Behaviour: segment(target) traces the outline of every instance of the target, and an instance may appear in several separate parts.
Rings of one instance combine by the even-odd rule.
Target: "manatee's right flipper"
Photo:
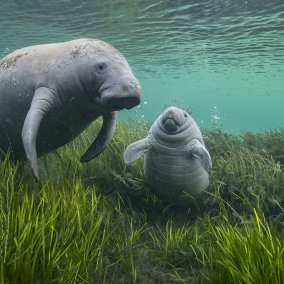
[[[141,140],[135,142],[129,145],[126,149],[124,153],[124,163],[128,165],[142,156],[150,149],[152,144],[152,140],[149,135],[147,137]]]
[[[82,162],[87,162],[98,156],[110,143],[114,135],[116,127],[116,112],[114,111],[109,113],[108,113],[103,116],[103,124],[101,129],[98,135],[95,140],[88,149],[83,155],[80,160]]]
[[[49,110],[53,108],[57,103],[57,98],[55,94],[51,89],[45,87],[41,87],[36,89],[30,108],[26,116],[23,127],[22,132],[22,139],[27,159],[29,163],[34,177],[37,182],[39,180],[39,176],[37,160],[36,145],[36,140],[38,132],[39,127],[42,120]]]
[[[197,139],[193,139],[188,145],[188,151],[201,162],[202,167],[209,173],[210,173],[212,166],[212,162],[211,157],[205,146],[201,144],[201,142]]]

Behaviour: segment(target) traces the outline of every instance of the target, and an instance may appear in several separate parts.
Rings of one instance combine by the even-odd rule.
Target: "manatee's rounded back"
[[[183,196],[187,194],[195,198],[203,195],[203,191],[209,186],[209,174],[202,166],[200,160],[188,152],[188,146],[195,138],[204,146],[201,132],[195,122],[190,115],[182,110],[175,108],[170,108],[163,113],[154,123],[150,129],[150,133],[156,142],[151,145],[151,149],[145,153],[144,160],[144,171],[146,183],[150,185],[152,189],[165,199],[174,202],[181,204],[187,204],[188,199]],[[168,131],[165,128],[165,113],[171,117],[171,112],[179,114],[182,116],[187,115],[182,119],[177,119],[178,127],[175,131]],[[169,120],[168,125],[168,130],[174,127]]]

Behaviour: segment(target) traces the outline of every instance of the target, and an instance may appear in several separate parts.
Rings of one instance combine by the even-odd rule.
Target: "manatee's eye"
[[[107,64],[103,62],[99,62],[101,63],[96,64],[96,71],[99,75],[100,74],[104,73],[107,68]]]
[[[188,114],[184,112],[184,116],[185,118],[188,117]]]

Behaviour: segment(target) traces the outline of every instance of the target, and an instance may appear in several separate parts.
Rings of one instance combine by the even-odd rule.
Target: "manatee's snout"
[[[183,130],[186,126],[186,124],[190,117],[188,113],[181,109],[174,107],[170,107],[165,111],[163,113],[158,120],[158,124],[161,129],[169,134],[174,134]]]
[[[174,107],[170,107],[162,114],[161,121],[162,124],[164,129],[168,132],[174,132],[178,130],[182,123],[182,117],[180,113],[179,109],[178,109]]]
[[[101,101],[106,104],[112,107],[114,110],[129,109],[139,104],[141,95],[141,88],[140,84],[136,78],[129,78],[124,76],[118,81],[103,88],[103,90],[101,93]]]
[[[121,85],[124,90],[125,95],[120,98],[118,98],[118,103],[128,109],[129,109],[139,104],[140,104],[141,91],[141,87],[139,82],[137,81],[131,80]]]
[[[175,121],[176,120],[174,120],[170,118],[168,120],[167,118],[165,122],[164,123],[164,129],[168,131],[169,132],[173,132],[177,131],[178,127],[178,126]]]

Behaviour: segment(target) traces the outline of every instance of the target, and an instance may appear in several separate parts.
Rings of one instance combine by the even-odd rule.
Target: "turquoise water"
[[[69,40],[82,37],[92,37],[104,40],[115,46],[127,58],[143,88],[141,106],[128,111],[120,112],[119,119],[132,117],[139,121],[156,119],[165,106],[173,105],[192,110],[192,115],[200,126],[208,128],[218,127],[230,132],[247,131],[262,131],[284,127],[284,0],[231,0],[183,1],[115,0],[111,1],[45,0],[2,0],[0,18],[0,57],[21,47],[35,44]]]

